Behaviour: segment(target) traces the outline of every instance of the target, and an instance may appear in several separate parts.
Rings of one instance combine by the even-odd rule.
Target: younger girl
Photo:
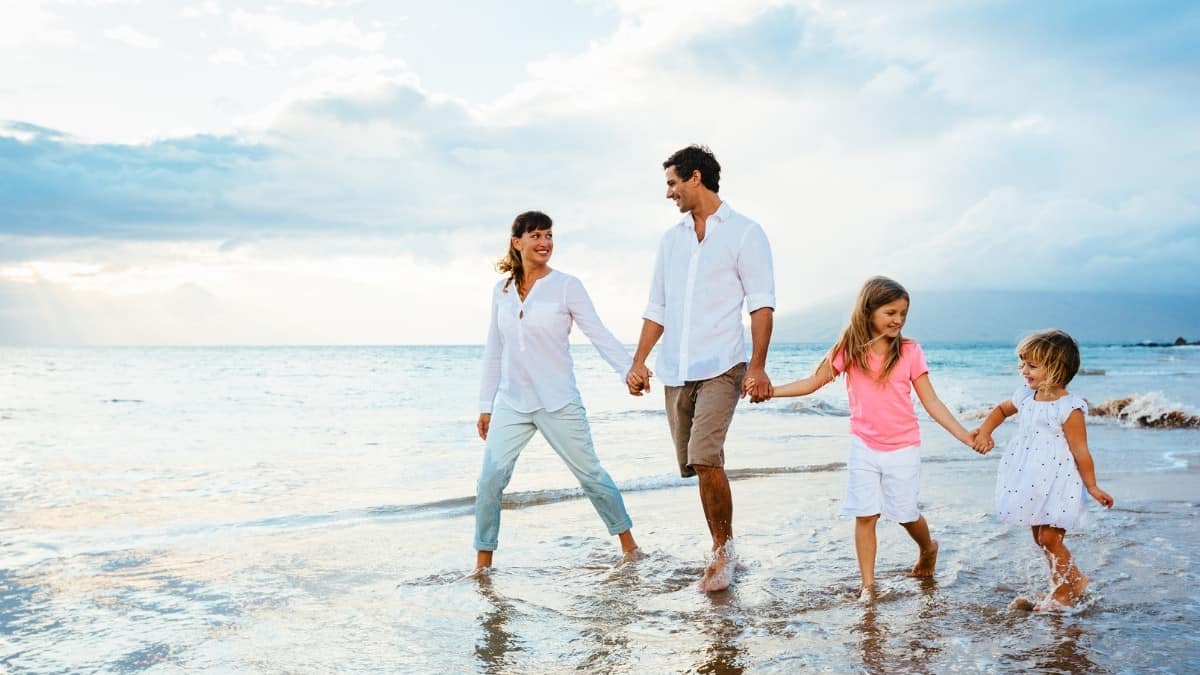
[[[901,337],[909,306],[909,293],[898,283],[886,277],[872,277],[861,289],[849,323],[833,347],[808,378],[773,388],[773,396],[806,396],[833,380],[838,374],[845,373],[851,413],[847,492],[841,513],[855,516],[855,547],[862,580],[861,600],[871,601],[875,596],[876,523],[880,515],[900,523],[920,548],[912,576],[932,577],[939,548],[918,508],[920,473],[920,431],[911,396],[914,389],[929,415],[964,444],[971,445],[973,438],[939,399],[931,385],[922,348],[914,341]]]
[[[990,433],[1010,415],[1020,413],[1018,430],[1009,443],[1000,462],[996,492],[997,516],[1003,523],[1032,526],[1032,536],[1050,564],[1052,591],[1032,609],[1049,610],[1075,604],[1083,595],[1089,580],[1076,566],[1063,542],[1065,531],[1081,524],[1085,510],[1084,490],[1105,507],[1111,508],[1115,500],[1097,486],[1093,461],[1088,448],[1084,416],[1088,407],[1082,398],[1068,393],[1066,387],[1081,366],[1077,342],[1063,331],[1051,330],[1027,336],[1016,349],[1025,383],[1010,399],[995,406],[979,429],[973,447],[984,455],[994,446]]]

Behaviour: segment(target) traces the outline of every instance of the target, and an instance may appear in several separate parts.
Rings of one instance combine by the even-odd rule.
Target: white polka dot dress
[[[1031,388],[1023,387],[1013,394],[1012,400],[1019,412],[1017,432],[1009,442],[999,465],[996,493],[997,517],[1001,522],[1014,525],[1049,525],[1066,529],[1074,529],[1083,522],[1085,511],[1085,489],[1062,428],[1071,411],[1077,409],[1087,413],[1087,407],[1082,398],[1069,394],[1054,401],[1037,401]]]

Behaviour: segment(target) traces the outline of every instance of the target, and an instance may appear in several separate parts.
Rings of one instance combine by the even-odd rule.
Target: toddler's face
[[[1020,371],[1026,382],[1029,387],[1036,390],[1045,382],[1045,370],[1040,364],[1034,363],[1028,360],[1021,360],[1019,365]]]

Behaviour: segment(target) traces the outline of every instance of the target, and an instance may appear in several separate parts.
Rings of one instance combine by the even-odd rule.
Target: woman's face
[[[527,267],[533,265],[544,265],[548,263],[554,249],[552,229],[526,231],[520,238],[512,238],[513,247],[517,250],[521,257],[523,265]]]

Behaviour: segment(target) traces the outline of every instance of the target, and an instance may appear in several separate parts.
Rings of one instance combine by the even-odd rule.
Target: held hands
[[[491,413],[481,413],[478,418],[477,423],[477,430],[481,439],[486,440],[490,425]]]
[[[993,449],[995,445],[990,433],[981,432],[978,428],[971,433],[975,440],[970,444],[978,454],[985,455]]]
[[[1113,507],[1114,503],[1113,497],[1095,485],[1087,488],[1088,493],[1098,502],[1103,506],[1110,509]]]
[[[653,374],[643,363],[634,363],[626,375],[626,382],[630,394],[636,396],[642,396],[644,392],[650,391],[650,380]]]
[[[769,377],[763,368],[752,368],[747,371],[747,374],[743,381],[741,396],[744,397],[749,394],[751,403],[759,403],[768,400],[774,396],[774,389]]]

